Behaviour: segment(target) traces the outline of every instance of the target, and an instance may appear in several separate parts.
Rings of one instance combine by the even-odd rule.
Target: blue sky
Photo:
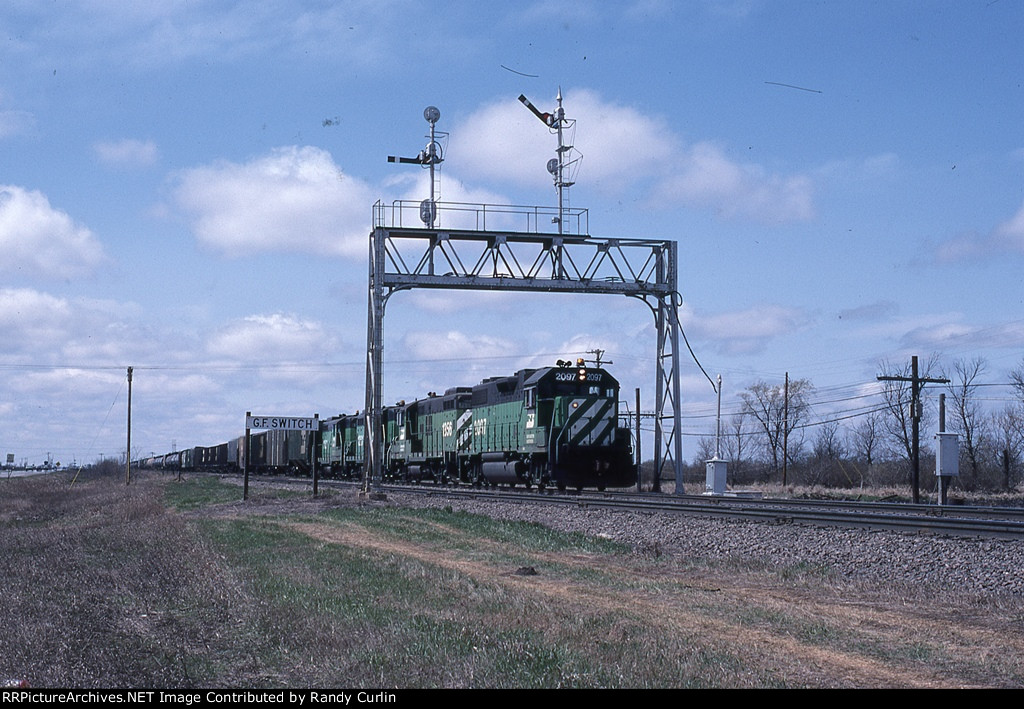
[[[373,202],[426,197],[426,172],[386,161],[388,155],[414,155],[425,143],[424,106],[437,105],[448,141],[440,176],[440,200],[554,206],[558,201],[545,167],[556,140],[515,100],[521,92],[549,111],[560,86],[583,161],[571,197],[596,235],[678,240],[683,328],[706,370],[725,379],[724,410],[736,411],[736,394],[758,379],[809,378],[819,388],[816,415],[841,412],[834,391],[871,397],[881,359],[903,364],[913,354],[987,358],[986,382],[1001,383],[1024,356],[1024,58],[1019,45],[1024,6],[1011,0],[871,2],[748,1],[514,3],[132,1],[6,1],[0,11],[0,450],[28,460],[89,461],[124,447],[125,368],[133,365],[133,448],[142,453],[216,443],[241,433],[245,413],[324,416],[363,408],[367,250]],[[653,403],[654,333],[648,309],[627,298],[413,292],[392,297],[385,326],[385,401],[407,398],[601,348],[631,400],[635,386]],[[682,380],[688,434],[710,431],[715,392],[688,358]]]

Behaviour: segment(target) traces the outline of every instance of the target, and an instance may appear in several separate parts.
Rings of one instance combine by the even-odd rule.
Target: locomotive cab
[[[522,370],[513,376],[488,379],[473,388],[471,452],[476,481],[494,484],[556,485],[560,490],[569,487],[629,487],[635,482],[629,436],[618,427],[618,382],[601,368],[586,368],[580,360],[575,367],[562,365],[532,370]]]
[[[533,393],[524,396],[527,427],[530,422],[530,402],[535,402],[534,426],[537,430],[532,444],[538,449],[544,444],[547,452],[546,468],[551,481],[561,489],[568,487],[627,487],[634,483],[632,452],[629,437],[618,425],[618,382],[607,372],[598,368],[588,368],[579,360],[575,367],[562,367],[543,370]]]
[[[364,417],[357,412],[355,414],[341,415],[322,422],[321,462],[328,466],[331,475],[349,478],[357,477],[362,471],[364,464]]]

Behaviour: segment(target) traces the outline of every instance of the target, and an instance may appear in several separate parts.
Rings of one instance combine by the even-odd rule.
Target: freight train
[[[309,431],[268,430],[253,432],[249,437],[250,448],[249,459],[250,470],[259,473],[309,474],[314,463],[314,452],[319,441]],[[245,457],[246,437],[242,436],[223,443],[208,447],[199,446],[139,460],[135,464],[138,468],[170,471],[185,470],[228,473],[241,471]]]
[[[575,364],[559,360],[556,366],[521,370],[513,375],[489,378],[472,387],[452,387],[442,395],[431,393],[426,398],[385,407],[382,412],[384,476],[391,481],[431,481],[444,484],[554,486],[563,491],[568,487],[628,487],[636,483],[629,430],[619,426],[618,408],[619,384],[611,374],[580,359]],[[358,413],[321,420],[319,436],[303,431],[264,431],[250,435],[250,470],[308,472],[314,463],[314,449],[325,474],[346,478],[360,477],[365,465],[365,417]],[[244,458],[245,437],[209,448],[198,447],[142,461],[143,468],[238,471]]]

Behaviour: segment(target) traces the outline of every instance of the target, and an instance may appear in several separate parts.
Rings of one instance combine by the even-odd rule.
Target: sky
[[[1009,399],[1008,372],[1024,361],[1024,54],[1020,50],[1024,4],[1010,0],[916,0],[839,2],[736,0],[519,3],[272,0],[259,1],[5,0],[0,12],[0,452],[30,463],[87,463],[125,450],[128,367],[132,367],[132,457],[221,442],[243,433],[245,413],[323,417],[362,409],[364,401],[368,238],[375,203],[427,197],[428,173],[419,166],[388,163],[388,155],[413,156],[426,144],[425,106],[438,107],[445,151],[438,175],[439,201],[554,206],[558,198],[544,164],[555,154],[556,138],[516,100],[521,93],[549,112],[560,90],[581,160],[570,198],[596,236],[671,239],[679,243],[680,322],[701,367],[684,350],[681,371],[684,459],[692,458],[697,437],[713,430],[716,395],[706,376],[723,376],[723,415],[739,410],[739,393],[756,382],[806,377],[816,388],[811,411],[820,421],[877,406],[881,366],[938,355],[947,368],[959,359],[983,357],[991,406]],[[654,321],[645,305],[625,297],[413,291],[391,297],[384,326],[385,403],[602,350],[630,405],[640,387],[644,410],[654,409]]]

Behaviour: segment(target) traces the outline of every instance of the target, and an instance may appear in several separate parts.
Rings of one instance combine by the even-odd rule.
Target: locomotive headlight
[[[582,382],[586,381],[586,373],[585,363],[582,357],[577,359],[578,375],[578,381]]]

